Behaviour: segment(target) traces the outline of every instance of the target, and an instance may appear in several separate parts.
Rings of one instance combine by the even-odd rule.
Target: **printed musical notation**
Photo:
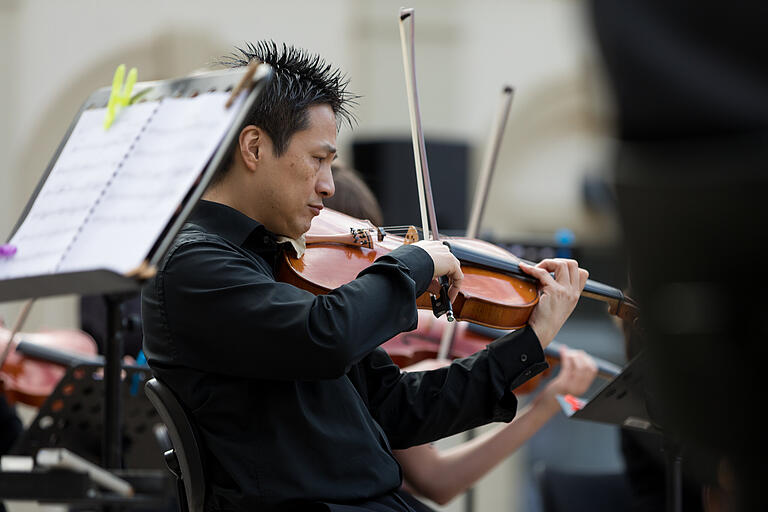
[[[9,242],[18,249],[13,258],[0,260],[0,279],[104,268],[125,274],[141,263],[169,222],[177,208],[203,170],[223,138],[238,108],[224,109],[228,93],[214,92],[191,98],[166,98],[159,101],[136,104],[124,110],[108,131],[103,128],[105,109],[94,109],[83,112],[22,224]]]

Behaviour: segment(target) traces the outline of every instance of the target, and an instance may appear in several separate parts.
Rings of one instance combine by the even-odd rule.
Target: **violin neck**
[[[16,352],[29,358],[41,361],[48,362],[64,366],[72,366],[87,363],[92,363],[103,364],[103,356],[84,356],[84,355],[60,350],[26,341],[20,341],[16,347]]]
[[[610,362],[590,355],[594,362],[597,368],[597,373],[599,377],[606,379],[611,379],[617,376],[621,373],[622,367]],[[553,340],[544,350],[545,356],[551,357],[559,360],[561,357],[560,353],[564,346]]]
[[[535,279],[521,270],[517,262],[496,257],[478,252],[456,243],[446,242],[454,256],[464,264],[502,273],[533,282],[539,282]],[[622,291],[616,288],[588,279],[581,294],[583,296],[602,301],[608,304],[610,313],[628,321],[634,320],[637,315],[637,309],[633,301],[624,295]]]

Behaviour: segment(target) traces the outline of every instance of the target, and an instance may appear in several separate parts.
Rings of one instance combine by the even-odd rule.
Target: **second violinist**
[[[355,280],[321,296],[275,280],[275,267],[288,239],[299,239],[334,191],[331,164],[336,152],[337,120],[350,119],[350,95],[342,74],[317,56],[292,47],[262,41],[238,52],[229,62],[239,67],[256,58],[273,66],[275,75],[256,102],[240,135],[232,159],[213,182],[143,291],[144,350],[156,377],[172,389],[191,413],[203,440],[206,480],[206,510],[381,510],[411,512],[420,509],[398,496],[402,474],[391,450],[422,444],[494,421],[512,421],[518,402],[511,390],[546,367],[543,351],[574,309],[588,275],[571,260],[548,260],[525,270],[540,281],[541,298],[526,327],[498,340],[479,353],[441,369],[403,374],[378,345],[397,334],[416,327],[416,299],[436,277],[448,276],[455,291],[462,283],[459,262],[440,242],[422,242],[398,248],[369,266]]]

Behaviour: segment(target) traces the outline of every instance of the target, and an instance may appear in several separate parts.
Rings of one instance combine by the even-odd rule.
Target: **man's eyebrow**
[[[329,153],[334,153],[334,155],[337,151],[337,148],[334,146],[330,144],[325,144],[324,149]]]

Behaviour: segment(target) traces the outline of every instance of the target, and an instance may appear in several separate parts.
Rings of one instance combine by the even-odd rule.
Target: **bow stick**
[[[496,164],[513,97],[513,88],[507,84],[502,89],[500,103],[492,130],[492,134],[487,147],[476,188],[472,207],[466,233],[466,237],[475,239],[484,211],[491,180]],[[447,358],[453,343],[455,334],[455,323],[445,325],[441,338],[437,359],[443,359]]]
[[[421,118],[420,114],[415,72],[415,22],[414,18],[415,12],[413,8],[401,8],[399,14],[399,24],[401,40],[401,45],[409,109],[416,174],[424,239],[440,240],[438,231],[431,185],[428,168]],[[452,307],[448,294],[449,283],[447,276],[441,276],[440,281],[441,289],[437,298],[432,296],[433,313],[438,317],[445,313],[450,323],[454,321]],[[410,47],[406,35],[405,22],[410,19]]]

